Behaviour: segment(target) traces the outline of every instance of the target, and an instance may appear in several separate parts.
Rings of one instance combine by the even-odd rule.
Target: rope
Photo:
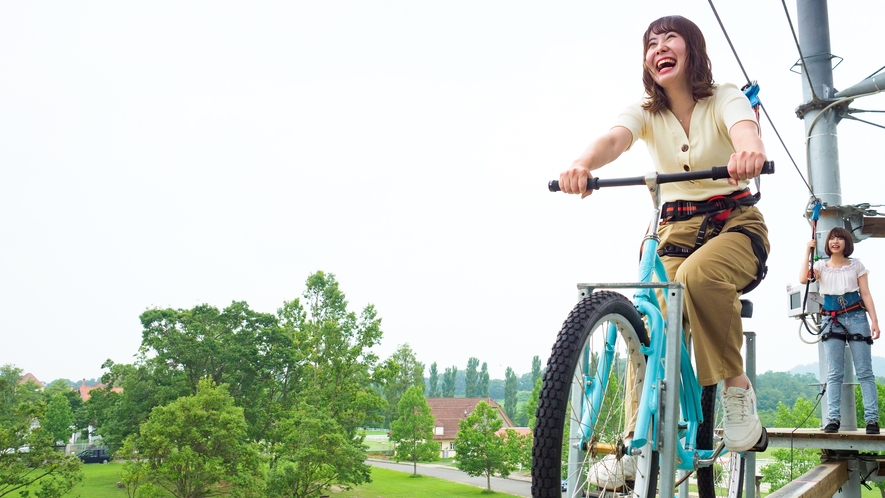
[[[742,63],[730,38],[712,1],[713,0],[707,0],[721,28],[726,39],[747,82],[749,85],[751,83],[750,79]]]
[[[788,149],[786,144],[765,107],[760,101],[759,106],[762,110],[788,157],[811,195],[816,199],[812,188],[801,171],[796,161]],[[707,0],[710,6],[744,76],[748,84],[753,84],[750,79],[719,15],[714,5],[712,0]],[[787,12],[787,17],[790,22],[790,26],[798,49],[798,41],[793,30],[791,21]],[[810,80],[809,75],[809,85],[814,95],[814,90]],[[800,50],[800,56],[804,67],[804,60]],[[803,71],[807,75],[808,71]],[[817,99],[816,94],[813,98]],[[784,7],[786,11],[785,3]]]
[[[803,68],[803,72],[806,76],[810,90],[811,90],[814,102],[820,98],[816,95],[805,61],[805,58],[803,54],[789,14],[788,9],[784,0],[782,0],[782,3],[787,20],[790,27],[790,31],[793,37],[800,59]]]
[[[880,72],[884,69],[885,69],[885,66],[883,66],[873,73],[866,78],[866,79],[870,78],[874,76]]]

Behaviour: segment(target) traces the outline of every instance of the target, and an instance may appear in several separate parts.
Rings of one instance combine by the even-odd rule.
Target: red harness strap
[[[851,311],[858,309],[864,309],[862,302],[858,302],[853,305],[843,309],[833,311],[823,310],[822,309],[821,314],[833,317]]]
[[[759,200],[757,195],[752,194],[748,188],[731,194],[727,196],[715,196],[706,201],[678,201],[665,203],[662,207],[662,224],[672,220],[679,221],[689,219],[697,215],[715,212],[719,213],[713,219],[720,221],[725,220],[733,208],[739,205],[753,205]]]

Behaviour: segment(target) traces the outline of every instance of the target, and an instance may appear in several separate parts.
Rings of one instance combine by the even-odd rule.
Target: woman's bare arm
[[[624,127],[616,126],[592,142],[585,150],[572,164],[571,168],[561,173],[559,182],[561,190],[566,193],[575,194],[581,194],[582,198],[588,196],[593,191],[586,191],[587,181],[592,177],[590,172],[616,160],[630,145],[633,140],[632,133]]]
[[[868,279],[868,273],[859,277],[858,278],[858,282],[861,296],[866,310],[870,317],[870,322],[872,337],[874,339],[879,339],[880,334],[875,307],[869,288]]]

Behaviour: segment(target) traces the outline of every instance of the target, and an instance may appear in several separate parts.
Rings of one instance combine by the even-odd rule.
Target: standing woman
[[[643,139],[658,173],[671,173],[707,169],[727,163],[730,178],[728,182],[705,180],[660,185],[665,213],[659,226],[660,252],[670,279],[684,284],[686,330],[692,334],[700,385],[713,385],[723,380],[724,440],[729,451],[744,451],[753,447],[762,435],[762,427],[756,412],[756,396],[745,373],[740,349],[743,342],[739,297],[743,291],[761,279],[769,247],[764,219],[754,204],[757,198],[749,194],[749,179],[759,176],[766,157],[755,115],[748,100],[734,84],[715,85],[703,35],[697,25],[681,16],[667,16],[652,22],[643,36],[643,80],[646,96],[620,113],[614,127],[590,144],[581,156],[560,177],[560,187],[565,193],[590,195],[586,188],[591,172],[615,160],[638,140]],[[680,216],[672,203],[679,202],[709,207],[713,198],[725,197],[730,209],[694,216]]]
[[[824,298],[821,338],[826,353],[828,369],[827,382],[827,393],[828,411],[824,433],[838,433],[841,423],[840,414],[845,348],[849,346],[862,394],[867,434],[879,434],[878,392],[871,362],[871,347],[874,340],[879,338],[880,334],[875,306],[869,290],[868,271],[859,259],[848,259],[853,252],[853,242],[849,230],[836,226],[828,233],[825,250],[830,259],[816,261],[813,266],[814,277],[819,283],[819,291]],[[809,282],[808,261],[817,242],[813,240],[808,243],[799,281],[803,284]]]

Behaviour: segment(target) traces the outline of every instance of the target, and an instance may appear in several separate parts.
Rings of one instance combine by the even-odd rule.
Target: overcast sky
[[[222,308],[239,299],[258,311],[271,312],[303,293],[305,279],[318,269],[336,274],[354,312],[373,302],[383,320],[382,358],[407,341],[422,362],[464,368],[470,355],[488,363],[492,377],[502,377],[507,365],[526,373],[535,354],[546,360],[558,329],[576,300],[575,282],[632,281],[651,203],[643,189],[613,189],[584,199],[547,193],[546,186],[597,136],[607,130],[623,107],[641,97],[641,35],[650,20],[679,13],[695,21],[706,35],[717,82],[746,82],[706,1],[521,2],[472,0],[437,2],[392,1],[238,2],[0,2],[0,364],[12,363],[43,380],[99,377],[104,359],[131,363],[141,340],[140,313],[151,307],[191,308],[203,302]],[[760,373],[817,361],[817,347],[799,341],[797,320],[788,318],[786,286],[795,282],[809,228],[803,216],[809,194],[768,122],[763,122],[763,140],[779,172],[763,181],[762,209],[771,231],[772,250],[768,279],[748,297],[756,302],[756,316],[745,327],[758,333]],[[799,57],[780,2],[717,2],[716,6],[750,77],[760,82],[762,99],[804,175],[803,125],[793,112],[802,101],[800,76],[789,70]],[[845,59],[835,71],[836,88],[847,88],[885,65],[877,35],[885,14],[885,1],[830,2],[832,53]],[[838,126],[844,203],[883,203],[882,129],[847,121]],[[874,299],[885,309],[885,264],[881,239],[858,243],[855,254],[868,266]],[[642,143],[598,176],[635,176],[653,168]],[[882,95],[855,102],[855,108],[885,109]],[[796,26],[795,3],[787,4]],[[878,342],[872,354],[885,356]]]

